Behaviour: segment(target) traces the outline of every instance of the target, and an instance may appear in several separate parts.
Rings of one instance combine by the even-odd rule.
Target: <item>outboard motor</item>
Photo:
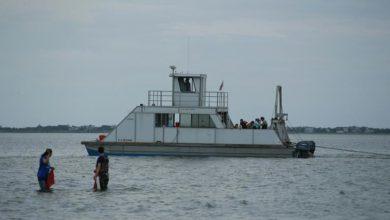
[[[292,157],[301,158],[306,158],[311,157],[314,155],[315,149],[315,142],[313,141],[301,141],[296,144],[295,149],[292,154],[294,156]]]

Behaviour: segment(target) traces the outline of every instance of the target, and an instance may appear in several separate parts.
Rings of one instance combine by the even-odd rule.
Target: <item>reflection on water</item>
[[[81,140],[95,139],[96,134],[0,134],[0,210],[2,219],[16,218],[29,219],[56,219],[133,218],[151,218],[166,219],[177,218],[260,219],[310,219],[315,218],[336,219],[388,219],[390,215],[388,208],[390,204],[390,160],[380,155],[370,155],[317,148],[316,152],[317,158],[305,159],[216,158],[150,157],[110,157],[111,170],[109,188],[108,192],[92,193],[92,173],[96,158],[88,156],[83,146],[79,144]],[[304,139],[316,141],[318,145],[344,148],[390,155],[390,136],[364,135],[299,135]],[[56,184],[54,193],[39,193],[36,178],[39,156],[47,146],[53,148],[54,154],[51,164],[56,167]]]

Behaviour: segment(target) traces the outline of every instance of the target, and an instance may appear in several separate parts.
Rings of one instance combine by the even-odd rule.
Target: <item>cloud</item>
[[[36,0],[32,1],[28,0],[2,0],[0,3],[0,24],[12,22],[21,23],[43,23],[66,22],[75,24],[88,25],[95,23],[97,19],[101,19],[107,16],[113,16],[124,13],[129,15],[133,13],[155,13],[162,10],[165,10],[171,6],[166,4],[162,5],[157,3],[149,3],[134,1],[122,1],[118,0],[106,1],[84,0],[64,0],[60,1],[44,0]]]
[[[243,19],[239,18],[227,20],[217,20],[205,22],[180,22],[172,24],[164,34],[172,34],[182,36],[199,36],[204,37],[209,36],[213,37],[218,36],[233,36],[256,37],[272,37],[281,38],[304,34],[331,35],[337,36],[342,35],[368,37],[390,37],[390,26],[389,22],[375,20],[377,21],[355,21],[324,17],[324,18],[285,20],[264,21],[260,19],[253,18]]]
[[[171,34],[193,36],[219,36],[231,35],[242,36],[265,37],[284,37],[283,33],[282,33],[268,23],[262,23],[255,20],[243,19],[238,19],[236,20],[227,20],[223,21],[219,20],[201,23],[192,22],[188,23],[177,23],[173,25],[167,33]]]

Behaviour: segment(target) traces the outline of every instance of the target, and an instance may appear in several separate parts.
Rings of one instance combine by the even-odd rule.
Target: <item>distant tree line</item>
[[[91,125],[81,126],[59,125],[53,126],[43,126],[39,125],[35,127],[16,128],[10,127],[4,127],[0,126],[0,132],[21,133],[107,133],[111,131],[115,126],[109,125],[95,126]]]
[[[92,125],[78,126],[65,125],[47,126],[43,126],[39,125],[35,127],[16,128],[12,127],[4,127],[0,126],[0,132],[21,133],[107,133],[114,129],[115,126],[109,125],[96,126]],[[390,134],[390,128],[386,128],[384,129],[380,128],[358,127],[355,126],[345,127],[323,128],[319,127],[287,127],[289,133],[305,133],[328,134]]]

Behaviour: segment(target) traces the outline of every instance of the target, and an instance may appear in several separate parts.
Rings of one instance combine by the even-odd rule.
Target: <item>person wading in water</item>
[[[50,164],[49,160],[52,155],[52,150],[50,149],[46,149],[46,151],[41,155],[39,164],[39,168],[37,174],[38,182],[40,187],[40,191],[43,192],[48,192],[52,191],[47,186],[47,182],[49,175],[50,171],[54,170],[54,167],[51,167]]]
[[[94,187],[94,191],[97,191],[97,187],[96,180],[98,176],[99,178],[100,190],[103,191],[107,190],[107,186],[109,181],[109,176],[108,172],[109,168],[109,161],[108,157],[104,154],[104,146],[103,148],[102,146],[98,148],[99,156],[96,163],[96,167],[94,177],[95,184]]]

